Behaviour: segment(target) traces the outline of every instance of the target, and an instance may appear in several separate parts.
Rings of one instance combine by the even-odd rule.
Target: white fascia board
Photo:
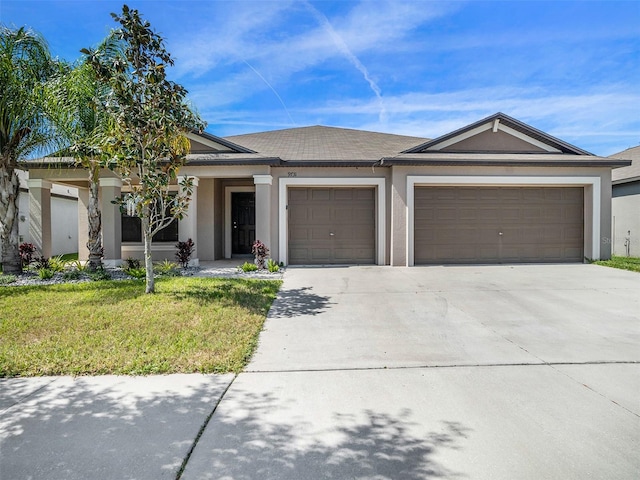
[[[186,134],[187,138],[201,144],[213,149],[217,151],[225,151],[229,150],[229,147],[219,143],[203,137],[190,132]]]
[[[288,264],[288,187],[377,187],[376,212],[376,264],[385,265],[386,211],[385,184],[385,178],[348,178],[314,177],[305,178],[301,177],[280,177],[279,182],[278,213],[279,219],[279,260],[286,265]]]
[[[466,132],[462,133],[442,142],[440,142],[432,146],[427,149],[429,151],[438,151],[451,145],[455,144],[492,128],[493,123],[489,122],[472,129]]]
[[[408,175],[407,183],[407,266],[413,266],[415,259],[415,227],[414,223],[415,201],[415,186],[547,186],[551,187],[574,186],[584,186],[592,188],[592,214],[591,223],[592,237],[591,241],[592,249],[590,258],[600,259],[600,243],[601,183],[600,176],[559,176],[555,177],[539,176],[417,176]]]
[[[547,144],[533,138],[525,134],[505,125],[501,123],[496,127],[500,130],[519,139],[537,147],[549,152],[557,153],[561,153],[561,151]]]

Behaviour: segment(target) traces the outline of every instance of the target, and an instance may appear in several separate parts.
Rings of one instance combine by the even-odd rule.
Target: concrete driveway
[[[503,266],[398,268],[388,267],[292,268],[287,271],[283,288],[270,313],[254,360],[230,387],[200,439],[188,463],[183,478],[276,479],[355,478],[390,479],[455,478],[490,479],[640,479],[640,275],[591,265]]]
[[[257,351],[246,372],[237,375],[173,375],[167,376],[0,379],[0,479],[240,479],[499,479],[640,479],[640,274],[587,265],[512,266],[393,268],[389,267],[289,268],[284,277],[284,285],[270,312]]]

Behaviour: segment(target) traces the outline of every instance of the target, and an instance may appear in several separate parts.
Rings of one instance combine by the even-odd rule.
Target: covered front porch
[[[269,165],[255,166],[185,166],[180,172],[193,179],[193,191],[187,213],[182,220],[176,220],[154,238],[152,253],[154,261],[175,260],[176,243],[190,238],[196,243],[191,263],[195,267],[201,263],[246,256],[251,253],[251,246],[257,238],[270,245],[272,217],[271,199],[272,195],[272,178]],[[78,221],[78,244],[69,248],[77,248],[79,260],[88,260],[87,240],[88,236],[87,208],[89,201],[89,188],[88,173],[85,169],[73,167],[65,168],[53,167],[40,164],[29,167],[30,227],[30,237],[32,242],[45,257],[51,257],[51,190],[54,184],[72,186],[78,190],[77,219],[69,218],[69,222]],[[102,219],[102,243],[104,250],[103,262],[107,266],[118,266],[128,258],[143,258],[144,249],[138,220],[123,214],[112,201],[126,193],[130,187],[111,171],[105,169],[99,177],[99,201]],[[172,188],[176,195],[184,194],[177,182]]]

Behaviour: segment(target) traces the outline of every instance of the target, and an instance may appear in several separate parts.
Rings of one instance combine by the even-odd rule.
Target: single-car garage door
[[[311,187],[309,188],[290,188],[288,204],[289,222],[289,264],[373,264],[375,259],[375,188],[335,188]]]
[[[583,260],[583,187],[433,187],[421,186],[415,188],[415,245],[414,256],[416,264],[445,263],[559,262],[577,262]]]

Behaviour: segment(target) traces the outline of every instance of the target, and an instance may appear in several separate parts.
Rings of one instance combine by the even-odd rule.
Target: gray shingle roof
[[[623,159],[630,160],[633,162],[630,166],[614,169],[612,172],[612,181],[615,183],[621,183],[640,179],[640,146],[629,148],[621,152],[612,155],[608,158]]]
[[[419,144],[425,142],[426,138],[390,134],[323,126],[311,126],[226,137],[227,140],[250,149],[268,157],[279,157],[285,161],[377,161],[382,157],[395,155],[402,151]]]

